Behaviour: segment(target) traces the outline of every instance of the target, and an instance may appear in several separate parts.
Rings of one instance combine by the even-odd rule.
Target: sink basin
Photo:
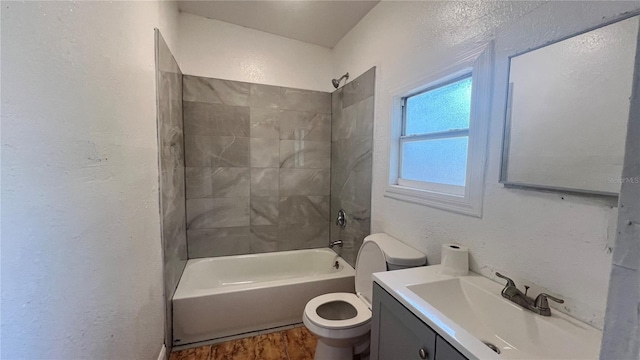
[[[552,315],[548,317],[536,314],[517,305],[501,297],[502,286],[477,274],[469,273],[469,276],[453,277],[440,274],[437,270],[437,266],[427,267],[373,274],[375,280],[410,310],[469,358],[540,359],[598,359],[602,332],[588,325],[552,309]],[[499,352],[499,356],[490,350],[487,344],[492,344]]]
[[[497,347],[504,358],[557,358],[576,359],[597,358],[598,354],[600,339],[587,325],[572,319],[563,319],[555,314],[551,317],[542,317],[504,299],[500,295],[501,287],[487,279],[479,277],[463,277],[409,286],[407,288],[423,299],[445,316],[462,327],[481,341],[490,343]],[[591,341],[589,335],[594,335]]]

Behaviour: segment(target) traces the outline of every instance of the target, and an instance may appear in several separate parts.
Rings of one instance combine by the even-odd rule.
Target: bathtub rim
[[[186,265],[173,297],[172,300],[182,300],[232,292],[237,292],[248,291],[276,286],[286,285],[300,282],[302,279],[305,282],[313,282],[336,278],[355,277],[355,269],[349,264],[341,256],[331,249],[325,248],[312,248],[310,249],[288,250],[264,253],[235,255],[189,259]],[[265,281],[247,284],[230,285],[222,287],[217,287],[202,289],[196,289],[184,288],[188,286],[183,283],[184,274],[188,271],[189,267],[200,262],[211,261],[219,258],[230,259],[246,259],[267,256],[271,257],[284,253],[293,255],[302,252],[314,252],[331,253],[339,263],[341,268],[339,271],[315,276],[307,276],[309,275],[277,280]]]

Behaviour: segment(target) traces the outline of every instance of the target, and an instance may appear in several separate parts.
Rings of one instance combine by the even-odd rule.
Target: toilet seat
[[[371,305],[373,298],[373,274],[393,269],[422,265],[426,262],[424,256],[415,249],[407,250],[407,246],[385,234],[374,234],[366,237],[358,252],[355,269],[355,293],[330,293],[313,298],[305,306],[302,318],[304,324],[307,328],[317,339],[315,359],[352,360],[354,355],[360,354],[364,358],[368,358],[368,350],[370,346],[370,335],[372,324],[372,316]],[[386,256],[385,249],[389,252],[389,259],[395,263],[389,263]]]
[[[308,320],[317,326],[327,329],[345,329],[357,327],[367,323],[372,319],[372,313],[364,301],[359,298],[356,294],[350,293],[330,293],[316,297],[309,301],[305,307],[305,314]],[[341,320],[331,320],[323,318],[317,314],[317,309],[322,305],[334,301],[343,301],[353,306],[357,312],[355,316],[349,319]]]

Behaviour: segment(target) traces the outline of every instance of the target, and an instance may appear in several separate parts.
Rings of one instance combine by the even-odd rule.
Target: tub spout
[[[329,247],[329,248],[333,248],[335,246],[342,247],[343,245],[343,241],[341,240],[338,240],[330,242]]]

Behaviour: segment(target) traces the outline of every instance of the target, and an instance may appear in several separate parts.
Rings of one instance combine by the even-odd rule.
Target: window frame
[[[465,186],[407,179],[401,177],[402,173],[404,158],[404,144],[411,142],[444,139],[450,139],[460,137],[469,137],[469,127],[462,129],[455,129],[410,135],[406,135],[407,123],[407,102],[410,98],[471,78],[473,81],[473,75],[471,71],[455,78],[434,84],[433,86],[411,93],[401,98],[402,106],[401,130],[399,142],[398,176],[397,181],[398,185],[430,191],[435,191],[443,193],[448,193],[456,195],[464,195],[466,184],[465,178]],[[467,163],[469,158],[469,151],[467,148]]]
[[[482,218],[482,207],[487,148],[488,128],[490,114],[493,60],[493,43],[489,42],[457,57],[450,65],[435,72],[424,75],[417,80],[390,92],[391,125],[387,183],[384,192],[385,197]],[[402,155],[402,139],[405,127],[406,98],[464,79],[469,75],[472,79],[471,111],[468,132],[467,167],[465,186],[460,186],[417,181],[400,178]]]

